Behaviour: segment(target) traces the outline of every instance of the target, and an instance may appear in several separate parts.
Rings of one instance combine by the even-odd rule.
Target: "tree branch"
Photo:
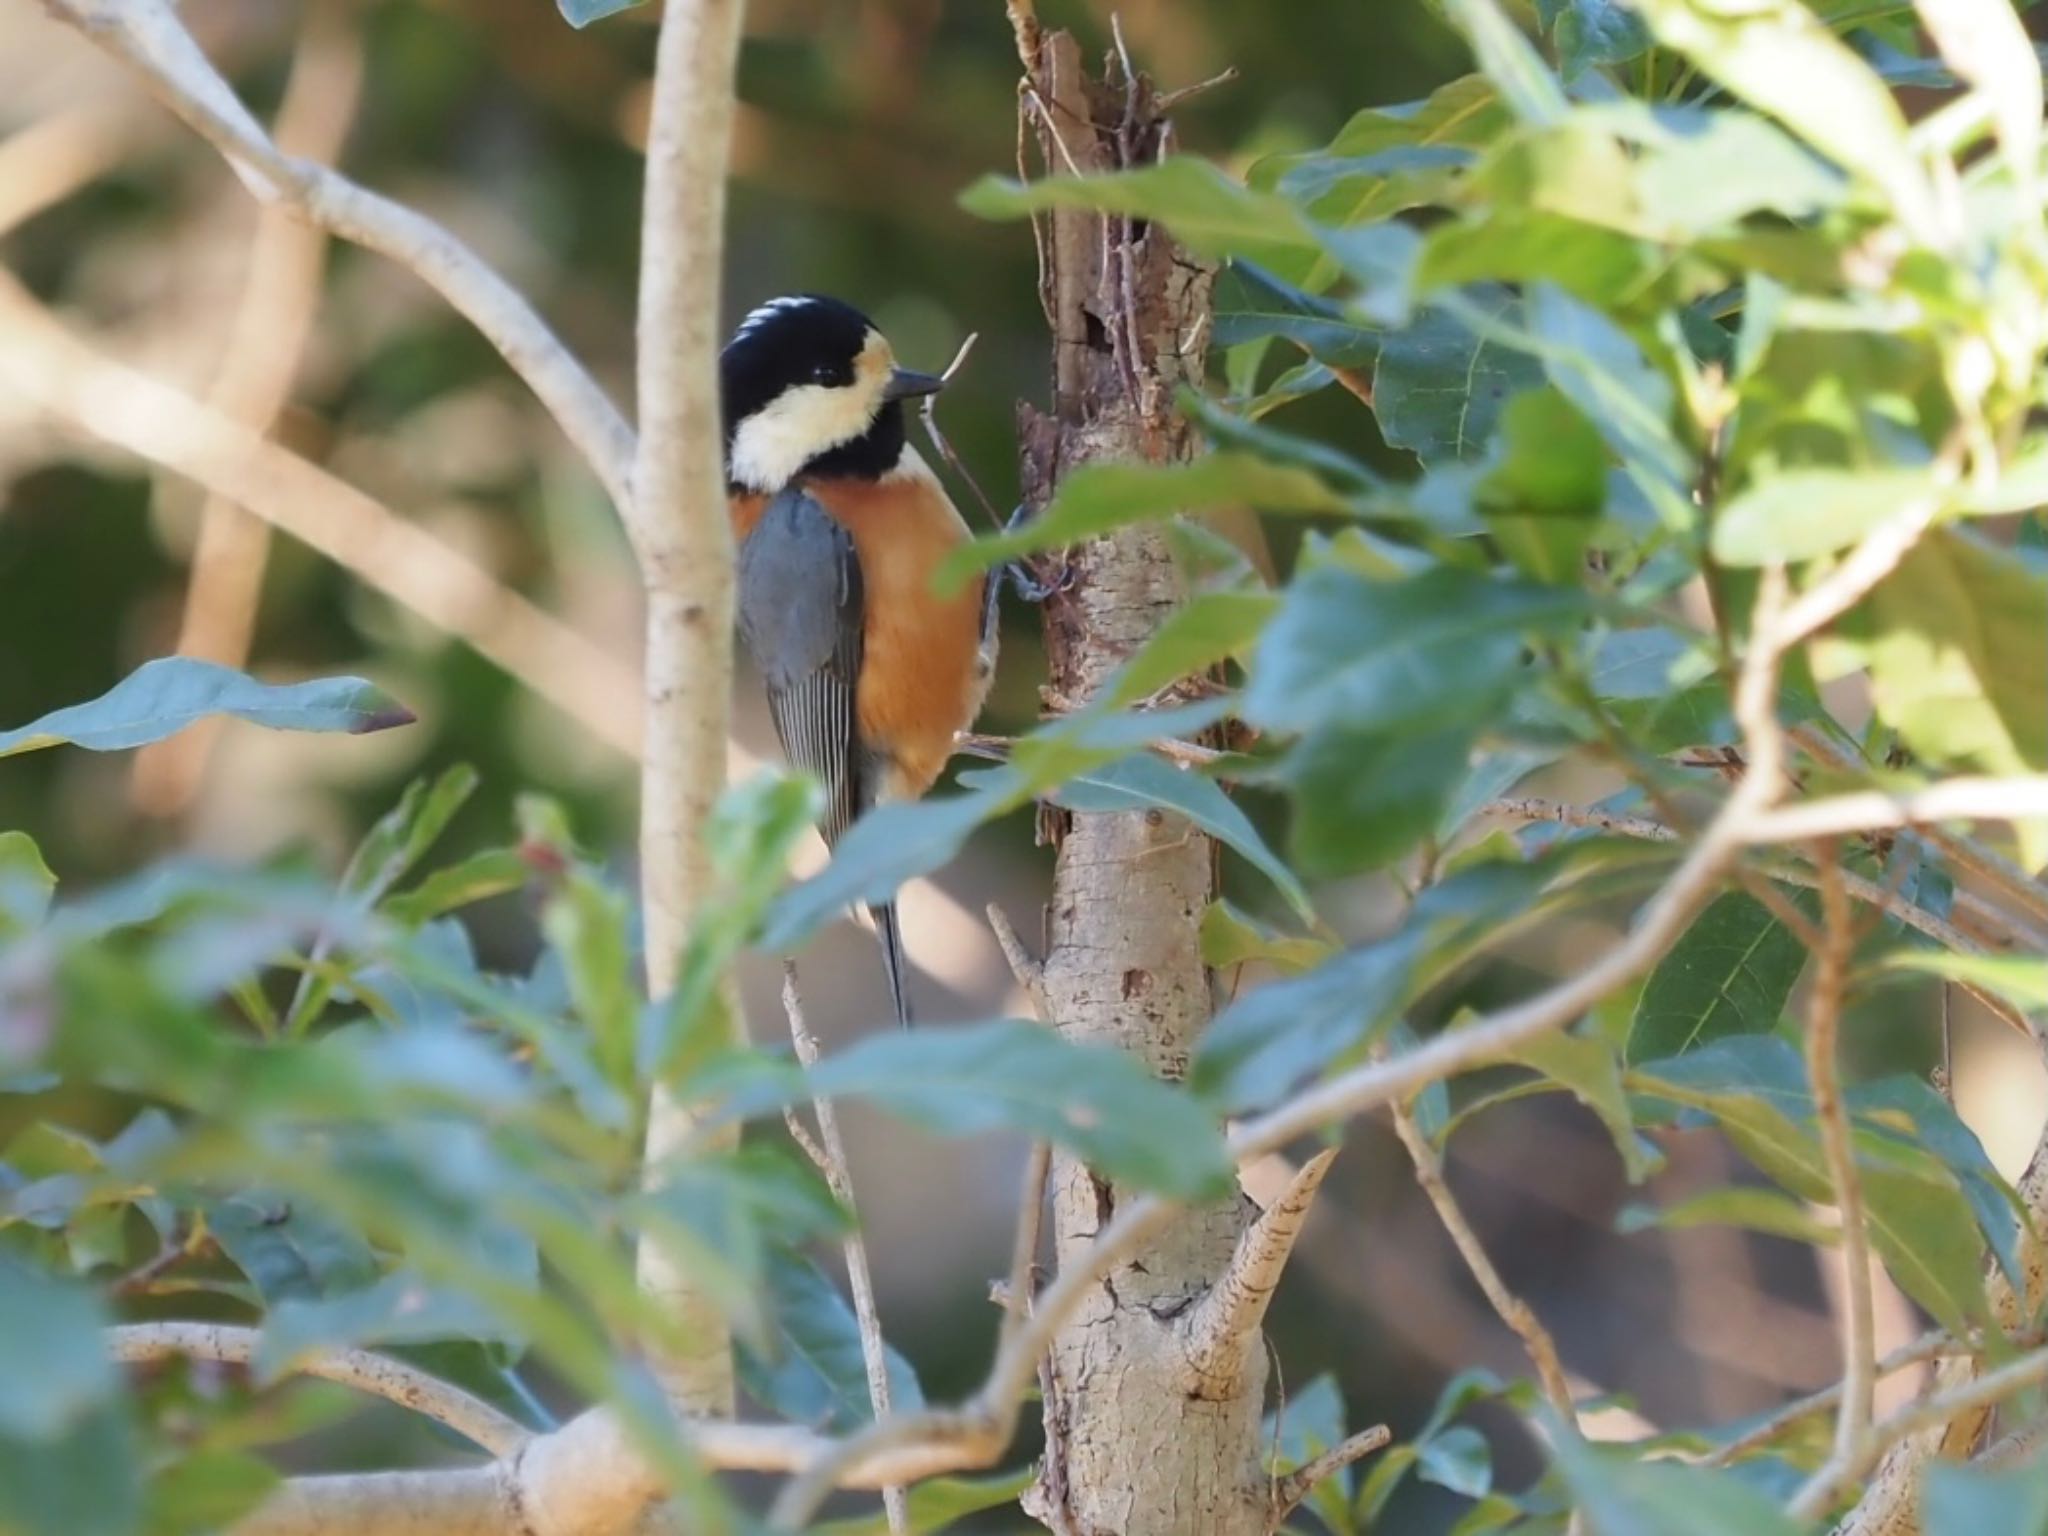
[[[1272,1491],[1272,1517],[1276,1526],[1322,1481],[1389,1443],[1392,1433],[1387,1425],[1381,1424],[1355,1434],[1275,1481]]]
[[[1552,1407],[1566,1425],[1577,1425],[1577,1410],[1555,1341],[1527,1303],[1508,1288],[1448,1186],[1439,1154],[1418,1128],[1405,1102],[1392,1106],[1391,1115],[1396,1133],[1409,1154],[1419,1183],[1473,1277],[1502,1322],[1521,1340],[1535,1368],[1540,1386]]]
[[[1846,1299],[1843,1322],[1843,1390],[1837,1418],[1834,1457],[1840,1460],[1857,1455],[1869,1433],[1875,1380],[1875,1331],[1868,1236],[1861,1183],[1856,1166],[1849,1118],[1842,1091],[1838,1058],[1841,1009],[1856,939],[1834,849],[1819,850],[1823,920],[1817,972],[1809,1003],[1805,1048],[1806,1064],[1824,1153],[1840,1216]]]
[[[436,1420],[497,1457],[512,1455],[532,1437],[525,1427],[463,1389],[398,1360],[356,1349],[321,1349],[293,1360],[293,1372],[334,1382],[383,1399]],[[115,1326],[107,1331],[108,1354],[119,1364],[148,1363],[176,1356],[244,1366],[254,1363],[261,1335],[255,1328],[192,1322],[157,1322]]]
[[[1747,832],[1753,843],[1787,843],[1857,832],[1951,821],[2008,822],[2048,818],[2048,775],[2002,777],[1956,777],[1904,792],[1867,791],[1801,803],[1761,815]]]
[[[554,335],[525,298],[455,235],[427,217],[359,186],[338,172],[282,153],[212,65],[166,0],[43,0],[47,10],[132,68],[154,95],[220,151],[257,196],[278,198],[333,234],[390,257],[433,287],[486,336],[553,415],[621,509],[628,509],[632,498],[633,432],[601,388]]]
[[[1247,1360],[1261,1346],[1260,1327],[1318,1190],[1337,1153],[1333,1147],[1317,1154],[1302,1166],[1279,1198],[1243,1232],[1228,1267],[1196,1306],[1184,1315],[1183,1333],[1187,1349],[1192,1391],[1211,1400],[1224,1400],[1234,1393]]]
[[[725,200],[743,0],[670,0],[663,13],[657,50],[645,188],[637,339],[640,434],[626,516],[646,592],[646,730],[641,789],[641,884],[650,995],[659,999],[671,990],[689,930],[713,887],[706,830],[724,783],[733,671],[734,549],[725,496],[717,366]],[[692,1277],[688,1265],[657,1242],[642,1243],[639,1282],[673,1314],[688,1345],[655,1365],[679,1412],[730,1417],[734,1407],[734,1377],[729,1332],[720,1306]],[[692,1138],[698,1117],[658,1083],[647,1116],[645,1164],[649,1177]],[[736,990],[728,977],[718,997],[735,1040],[743,1035]]]

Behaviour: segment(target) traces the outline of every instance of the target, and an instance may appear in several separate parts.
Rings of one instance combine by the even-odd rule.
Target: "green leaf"
[[[1872,1242],[1901,1288],[1947,1327],[1962,1328],[1985,1315],[1980,1265],[1984,1246],[1973,1209],[1956,1178],[1940,1161],[1886,1126],[1881,1132],[1859,1123],[1854,1139]],[[1790,1045],[1774,1037],[1730,1037],[1681,1057],[1630,1070],[1627,1080],[1632,1090],[1712,1114],[1738,1149],[1773,1179],[1802,1199],[1831,1201],[1832,1185],[1816,1132],[1802,1064]]]
[[[45,863],[34,840],[24,832],[0,832],[0,940],[17,937],[38,927],[47,913],[57,883],[56,878]]]
[[[452,911],[522,888],[534,871],[516,849],[489,849],[472,855],[455,864],[433,871],[409,891],[387,898],[380,909],[393,920],[408,927],[418,927]]]
[[[1666,375],[1655,367],[1636,340],[1603,312],[1551,283],[1535,283],[1528,296],[1529,346],[1540,355],[1548,379],[1602,431],[1627,471],[1661,515],[1672,521],[1691,515],[1692,459],[1673,434],[1674,391]],[[1495,325],[1507,326],[1506,315],[1495,319]]]
[[[12,1536],[134,1536],[143,1516],[141,1474],[144,1462],[128,1413],[112,1403],[95,1410],[52,1439],[19,1440],[0,1433],[0,1529]]]
[[[1249,963],[1264,963],[1290,975],[1304,971],[1328,958],[1334,950],[1327,940],[1281,933],[1220,898],[1205,909],[1200,932],[1203,962],[1214,969],[1226,969]]]
[[[1931,764],[1973,767],[1997,775],[2048,771],[2048,578],[2036,573],[2023,558],[1980,542],[1955,529],[1944,527],[1924,536],[1873,594],[1839,623],[1827,651],[1868,664],[1875,708],[1919,756]],[[2035,865],[2048,855],[2039,838],[2030,838],[2028,857]],[[1819,658],[1816,669],[1836,670]]]
[[[94,701],[61,709],[15,730],[0,732],[0,757],[67,744],[95,751],[113,751],[137,747],[171,735],[210,715],[223,714],[275,729],[362,734],[412,723],[414,716],[364,680],[344,677],[286,685],[265,685],[231,669],[186,657],[152,660]]]
[[[1105,711],[1141,704],[1164,688],[1247,653],[1281,604],[1273,593],[1251,590],[1221,590],[1197,593],[1169,614],[1140,648],[1103,687],[1096,706]]]
[[[1035,1481],[1034,1469],[1027,1467],[1016,1471],[975,1478],[947,1477],[924,1480],[906,1491],[908,1536],[925,1536],[949,1528],[964,1517],[1013,1503]],[[810,1528],[820,1536],[889,1536],[890,1526],[885,1512],[869,1516],[827,1521]]]
[[[1063,208],[1122,214],[1162,224],[1190,251],[1214,259],[1245,257],[1267,263],[1293,255],[1298,259],[1317,248],[1316,238],[1294,205],[1283,198],[1245,186],[1205,159],[1177,155],[1144,169],[1087,177],[1058,176],[1027,184],[995,176],[983,177],[959,198],[963,210],[987,219],[1013,219],[1046,209]]]
[[[267,1498],[279,1485],[282,1475],[265,1461],[244,1449],[204,1448],[182,1457],[152,1477],[146,1496],[151,1536],[205,1536],[228,1529]]]
[[[1852,545],[1874,529],[1944,496],[1944,492],[1928,470],[1887,469],[1775,468],[1726,503],[1715,517],[1712,538],[1714,556],[1728,566],[1754,566],[1811,559]]]
[[[1485,75],[1495,83],[1510,108],[1521,121],[1539,127],[1559,122],[1570,110],[1562,88],[1525,35],[1507,17],[1495,0],[1444,0],[1448,18],[1465,34]]]
[[[1563,1085],[1602,1122],[1617,1145],[1630,1183],[1638,1183],[1661,1167],[1663,1158],[1637,1135],[1622,1084],[1619,1063],[1610,1042],[1594,1033],[1585,1035],[1553,1032],[1517,1048],[1510,1059]]]
[[[1884,191],[1909,230],[1922,235],[1932,228],[1930,192],[1908,139],[1905,122],[1896,100],[1881,80],[1797,0],[1763,0],[1744,6],[1709,7],[1690,0],[1637,0],[1635,8],[1659,43],[1676,50],[1731,93],[1777,119],[1835,162],[1864,176]]]
[[[1478,1498],[1490,1491],[1493,1470],[1489,1443],[1478,1430],[1466,1425],[1453,1425],[1416,1444],[1417,1474],[1422,1479],[1469,1498]]]
[[[1952,1105],[1922,1079],[1894,1076],[1855,1086],[1847,1097],[1856,1118],[1890,1130],[1935,1156],[1957,1180],[1984,1237],[2010,1281],[2024,1287],[2019,1244],[2026,1208],[2015,1190],[1997,1170],[1975,1133],[1958,1116]]]
[[[1584,616],[1584,599],[1575,591],[1500,580],[1442,565],[1400,581],[1377,582],[1328,563],[1296,578],[1281,614],[1268,627],[1259,645],[1245,698],[1245,717],[1266,729],[1299,732],[1338,721],[1355,730],[1420,731],[1483,718],[1513,687],[1525,632],[1565,629]]]
[[[1465,775],[1478,732],[1475,720],[1414,732],[1357,727],[1341,722],[1312,730],[1281,760],[1276,776],[1293,792],[1289,855],[1302,876],[1329,879],[1387,866],[1410,851],[1431,831]]]
[[[362,1238],[304,1202],[272,1190],[247,1190],[206,1207],[207,1227],[231,1262],[244,1273],[266,1302],[273,1304],[290,1297],[315,1298],[372,1284],[378,1272],[374,1255]]]
[[[1625,1059],[1631,1064],[1677,1056],[1733,1034],[1764,1034],[1774,1029],[1807,958],[1804,943],[1752,897],[1732,892],[1715,899],[1697,918],[1652,972],[1639,999],[1629,1033]]]
[[[1993,108],[2002,154],[2022,187],[2035,188],[2040,166],[2044,116],[2042,65],[2032,38],[2009,0],[1949,0],[1916,9],[1941,55],[1958,77],[1975,87]]]
[[[1434,306],[1423,311],[1408,327],[1385,334],[1374,376],[1374,408],[1387,444],[1413,452],[1427,465],[1447,460],[1466,461],[1480,459],[1510,398],[1543,382],[1541,361],[1477,334],[1464,320]],[[1513,302],[1498,296],[1491,302],[1497,310]]]
[[[1353,515],[1354,504],[1311,471],[1241,452],[1217,451],[1185,463],[1162,465],[1117,461],[1084,465],[1065,478],[1048,507],[1010,532],[978,540],[955,553],[941,568],[936,583],[955,586],[973,571],[991,568],[1022,554],[1074,544],[1137,523],[1218,508],[1248,506],[1263,511]]]
[[[1809,1205],[1774,1189],[1751,1186],[1737,1186],[1706,1191],[1666,1207],[1626,1206],[1616,1218],[1616,1229],[1626,1234],[1652,1229],[1681,1230],[1707,1225],[1730,1226],[1825,1247],[1840,1240],[1838,1228],[1815,1217]]]
[[[766,1349],[742,1346],[736,1352],[741,1383],[777,1417],[836,1434],[871,1423],[874,1417],[857,1319],[836,1285],[816,1264],[799,1256],[778,1252],[769,1265],[766,1278],[773,1333]],[[923,1407],[924,1398],[914,1370],[896,1350],[884,1345],[892,1412],[915,1412]]]
[[[35,1270],[16,1258],[0,1254],[0,1358],[7,1366],[0,1374],[0,1437],[50,1442],[80,1424],[95,1409],[109,1401],[120,1385],[120,1376],[104,1350],[101,1333],[108,1320],[98,1302],[87,1291]]]
[[[1106,1176],[1182,1199],[1206,1198],[1227,1187],[1231,1174],[1217,1123],[1210,1110],[1190,1095],[1151,1076],[1133,1057],[1109,1047],[1071,1045],[1043,1026],[1010,1020],[934,1031],[870,1036],[790,1082],[740,1095],[734,1107],[745,1113],[815,1096],[864,1098],[938,1134],[961,1135],[1007,1130],[1055,1141]]]
[[[1925,972],[1983,987],[2025,1012],[2048,1011],[2048,960],[2030,956],[1998,955],[1964,955],[1945,951],[1905,950],[1886,956],[1883,964],[1887,969]]]
[[[1313,921],[1314,908],[1298,877],[1266,844],[1248,817],[1212,779],[1176,766],[1153,753],[1141,752],[1106,766],[1076,774],[1046,797],[1053,803],[1071,811],[1086,813],[1165,810],[1183,817],[1242,856],[1272,882],[1293,909],[1306,920]]]
[[[1213,344],[1218,347],[1235,347],[1276,337],[1287,340],[1321,362],[1338,367],[1370,368],[1378,355],[1379,329],[1359,324],[1341,305],[1296,287],[1247,261],[1230,263],[1217,277],[1213,298]]]
[[[1570,1491],[1574,1507],[1584,1515],[1591,1530],[1603,1536],[1781,1536],[1799,1536],[1800,1529],[1764,1493],[1730,1476],[1666,1459],[1637,1461],[1622,1451],[1588,1445],[1575,1431],[1559,1428],[1548,1436],[1556,1463]]]
[[[1492,462],[1478,485],[1478,502],[1497,543],[1516,567],[1538,581],[1555,585],[1575,584],[1598,517],[1607,499],[1608,456],[1597,429],[1562,395],[1549,389],[1527,391],[1511,399],[1503,415]]]
[[[2040,1460],[2008,1470],[1992,1470],[1935,1459],[1929,1463],[1922,1486],[1921,1527],[1931,1533],[1965,1533],[1969,1536],[2037,1536],[2048,1527],[2048,1463]]]
[[[1346,1435],[1346,1410],[1335,1376],[1326,1372],[1310,1380],[1300,1391],[1283,1395],[1273,1412],[1267,1414],[1262,1425],[1263,1465],[1268,1475],[1279,1475],[1296,1469],[1343,1441]],[[1331,1532],[1347,1536],[1356,1528],[1349,1517],[1355,1470],[1346,1465],[1311,1487],[1302,1507],[1316,1515]]]

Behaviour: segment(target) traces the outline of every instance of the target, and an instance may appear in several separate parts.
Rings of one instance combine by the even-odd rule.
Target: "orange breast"
[[[951,597],[936,596],[932,579],[942,559],[972,536],[936,478],[918,461],[914,470],[876,481],[841,479],[805,481],[804,488],[848,531],[860,563],[864,596],[864,657],[855,701],[857,726],[863,743],[886,754],[894,768],[886,795],[903,799],[925,793],[952,755],[954,734],[973,725],[988,687],[978,656],[984,582],[976,578]],[[750,495],[733,498],[735,536],[744,540],[758,520],[767,498]]]

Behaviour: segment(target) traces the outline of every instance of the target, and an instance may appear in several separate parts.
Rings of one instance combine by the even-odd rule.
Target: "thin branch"
[[[2009,822],[2048,818],[2048,775],[2003,777],[1956,777],[1900,793],[1868,791],[1800,803],[1763,814],[1748,831],[1749,840],[1758,843],[1784,843],[1879,829],[1955,821]]]
[[[1416,1178],[1470,1272],[1501,1321],[1523,1342],[1546,1398],[1564,1423],[1576,1425],[1578,1414],[1555,1341],[1527,1303],[1508,1288],[1447,1184],[1440,1154],[1419,1129],[1406,1103],[1395,1103],[1390,1111],[1393,1125],[1414,1166]]]
[[[879,1320],[866,1248],[860,1232],[849,1161],[832,1102],[821,1096],[812,1100],[823,1151],[822,1171],[835,1198],[844,1206],[852,1223],[842,1245],[859,1333],[872,1410],[878,1422],[891,1412],[891,1398],[886,1348]],[[782,999],[796,1057],[807,1070],[815,1066],[820,1052],[805,1022],[794,960],[785,960]],[[904,1489],[894,1484],[882,1490],[888,1529],[897,1536],[908,1530],[908,1511]]]
[[[1848,1457],[1837,1454],[1806,1482],[1787,1506],[1788,1513],[1802,1521],[1815,1519],[1829,1509],[1842,1492],[1867,1474],[1887,1448],[1924,1431],[1939,1429],[1962,1414],[1997,1405],[2019,1393],[2048,1382],[2048,1350],[2039,1350],[2022,1356],[1955,1389],[1912,1403],[1877,1424]]]
[[[634,674],[587,638],[496,581],[459,552],[366,495],[193,397],[97,354],[65,330],[12,276],[0,271],[0,317],[8,342],[0,351],[0,382],[68,424],[170,470],[261,516],[346,569],[359,580],[467,643],[610,745],[630,754],[640,747]]]
[[[1040,1021],[1049,1024],[1054,1021],[1045,989],[1043,962],[1030,954],[1006,913],[999,905],[991,903],[985,908],[988,921],[1014,978],[1027,994]]]
[[[1276,1526],[1322,1481],[1389,1443],[1392,1433],[1387,1425],[1381,1424],[1355,1434],[1275,1481],[1272,1491],[1271,1513]]]
[[[1183,1315],[1182,1334],[1188,1358],[1192,1392],[1214,1401],[1226,1401],[1236,1392],[1243,1371],[1261,1342],[1260,1328],[1313,1201],[1337,1153],[1332,1147],[1306,1161],[1280,1197],[1242,1233],[1228,1266],[1197,1305]]]
[[[1839,1380],[1783,1405],[1777,1412],[1705,1458],[1704,1464],[1711,1467],[1725,1466],[1770,1443],[1791,1426],[1808,1417],[1834,1408],[1841,1400],[1845,1384]],[[1874,1374],[1880,1379],[1897,1371],[1947,1355],[1969,1353],[1972,1344],[1954,1339],[1944,1331],[1934,1330],[1894,1350],[1876,1362]]]
[[[640,430],[627,517],[646,594],[646,731],[641,788],[641,888],[649,993],[659,999],[672,989],[690,927],[714,890],[707,829],[723,788],[731,710],[735,592],[733,540],[725,494],[717,367],[727,182],[743,0],[675,0],[662,11],[647,153],[637,329],[637,372]],[[730,1336],[723,1309],[682,1254],[648,1241],[639,1252],[639,1284],[674,1317],[687,1346],[654,1362],[673,1404],[684,1413],[730,1418],[736,1393]],[[692,1107],[657,1084],[649,1108],[644,1163],[650,1175],[696,1135],[698,1116]],[[727,976],[718,997],[735,1043],[745,1035],[737,990]]]
[[[47,10],[133,69],[157,98],[218,149],[258,195],[279,198],[331,233],[389,257],[431,285],[487,337],[554,416],[623,512],[631,507],[634,435],[603,390],[561,343],[524,297],[455,235],[429,218],[357,185],[337,172],[283,153],[238,99],[164,0],[44,0]]]
[[[466,1391],[403,1362],[359,1349],[322,1349],[299,1356],[290,1365],[294,1372],[344,1385],[434,1419],[497,1457],[512,1455],[532,1437],[525,1427]],[[119,1365],[148,1363],[176,1356],[246,1366],[255,1362],[261,1333],[253,1328],[191,1322],[156,1322],[116,1326],[106,1331],[109,1354]]]
[[[1003,533],[1007,521],[998,511],[937,424],[935,412],[939,391],[926,396],[920,408],[920,420],[936,451],[970,489],[984,512],[994,532]],[[942,381],[949,384],[963,367],[978,338],[978,333],[970,333],[962,342],[955,355],[941,375]]]
[[[1834,1456],[1844,1460],[1857,1454],[1870,1429],[1875,1378],[1875,1332],[1869,1244],[1862,1190],[1839,1069],[1839,1032],[1844,993],[1856,938],[1834,848],[1824,847],[1818,851],[1823,917],[1816,978],[1810,996],[1805,1044],[1806,1063],[1822,1145],[1839,1212],[1846,1295],[1843,1324],[1844,1385],[1837,1420]]]
[[[66,199],[119,163],[138,135],[134,112],[95,104],[42,118],[0,141],[0,235],[4,235],[46,209]]]
[[[290,391],[320,298],[327,237],[282,203],[261,207],[237,307],[207,404],[259,434],[267,436]],[[271,530],[266,522],[218,494],[209,494],[202,505],[177,652],[239,669],[247,664],[268,556]],[[285,152],[326,163],[338,154],[354,115],[362,73],[362,52],[349,19],[329,0],[308,10],[277,118],[276,141]],[[215,719],[140,750],[130,776],[137,805],[155,815],[175,815],[192,801],[221,726]]]

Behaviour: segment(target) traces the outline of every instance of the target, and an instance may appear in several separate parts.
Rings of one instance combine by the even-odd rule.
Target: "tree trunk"
[[[1267,1533],[1275,1523],[1258,1453],[1266,1364],[1257,1326],[1264,1295],[1239,1299],[1220,1331],[1202,1326],[1202,1302],[1217,1295],[1258,1208],[1239,1194],[1220,1204],[1187,1212],[1155,1243],[1115,1270],[1057,1339],[1044,1369],[1047,1454],[1024,1507],[1050,1528],[1083,1536]],[[1052,414],[1020,408],[1026,503],[1041,506],[1067,471],[1096,459],[1168,461],[1191,456],[1193,434],[1171,409],[1177,385],[1200,382],[1212,274],[1144,223],[1061,210],[1040,226],[1041,286],[1055,338]],[[1212,1007],[1211,981],[1199,953],[1198,926],[1214,885],[1210,842],[1178,817],[1151,811],[1062,817],[1043,984],[1054,1022],[1069,1039],[1118,1045],[1167,1078],[1181,1078]],[[1154,631],[1180,598],[1178,575],[1158,530],[1139,527],[1074,550],[1072,585],[1046,606],[1050,682],[1057,697],[1083,701]],[[1114,57],[1103,80],[1089,78],[1071,35],[1037,33],[1027,17],[1018,30],[1033,88],[1022,105],[1051,175],[1152,164],[1168,137],[1148,81],[1128,78]],[[1056,1254],[1062,1265],[1093,1240],[1125,1194],[1068,1157],[1052,1164]]]

